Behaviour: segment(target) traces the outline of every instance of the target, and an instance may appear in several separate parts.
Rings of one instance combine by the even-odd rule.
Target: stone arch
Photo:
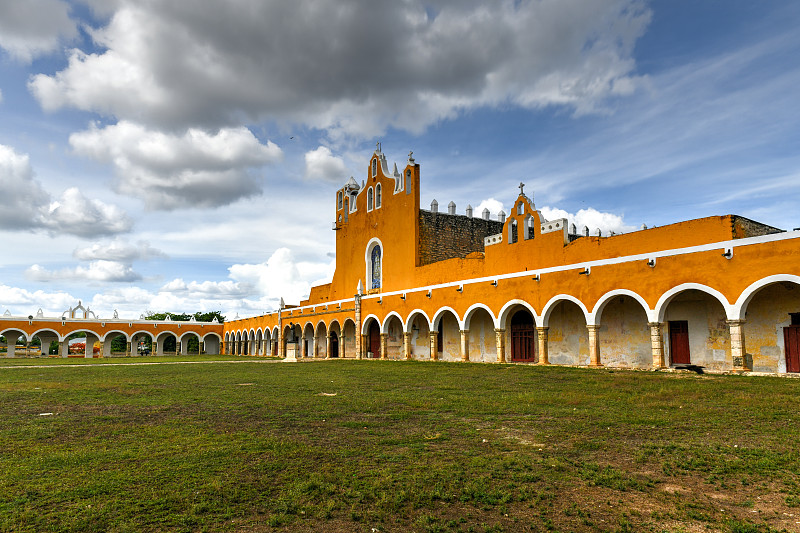
[[[130,338],[124,331],[116,330],[111,330],[104,333],[100,340],[102,344],[102,351],[103,357],[110,357],[115,354],[127,354],[127,344],[130,340]],[[119,337],[121,337],[125,340],[122,346],[122,350],[117,349],[115,353],[113,349],[114,340]]]
[[[470,361],[493,362],[497,361],[496,331],[497,327],[497,319],[491,309],[487,306],[480,303],[476,303],[469,307],[464,315],[464,329],[468,331],[469,356]]]
[[[57,343],[63,340],[57,331],[49,328],[42,328],[32,333],[30,338],[32,342],[34,337],[38,337],[40,341],[41,355],[45,356],[49,355],[50,345],[54,340]]]
[[[550,299],[543,309],[541,320],[543,327],[548,327],[548,358],[550,363],[555,364],[584,366],[590,364],[588,324],[588,312],[580,300],[570,295],[560,294]]]
[[[340,344],[339,348],[341,357],[356,357],[358,350],[358,340],[357,338],[358,332],[355,321],[351,318],[346,318],[342,326],[341,333],[339,338]]]
[[[793,373],[800,372],[800,355],[797,350],[800,325],[800,277],[782,274],[765,277],[753,283],[744,290],[734,305],[735,315],[742,325],[744,350],[753,359],[746,362],[755,371],[782,373],[786,372]]]
[[[782,282],[786,282],[800,285],[800,276],[786,274],[770,275],[753,283],[743,290],[733,306],[733,315],[736,319],[741,320],[745,319],[745,315],[748,305],[757,292],[761,289],[772,284]]]
[[[303,358],[314,358],[316,353],[315,344],[315,326],[309,321],[303,325],[302,334],[302,340],[301,353]]]
[[[590,314],[581,300],[573,296],[565,294],[560,294],[552,297],[545,305],[542,311],[541,320],[543,326],[548,328],[550,316],[555,306],[564,301],[568,301],[577,305],[583,313],[585,322],[589,325]]]
[[[255,346],[253,350],[253,355],[261,356],[264,355],[263,333],[261,328],[256,328],[255,335]]]
[[[457,313],[451,307],[441,307],[434,315],[431,321],[433,325],[432,331],[437,332],[436,341],[436,353],[435,358],[447,361],[461,361],[461,336],[460,332],[462,325]]]
[[[369,314],[362,319],[360,334],[365,335],[368,333],[368,322],[373,318],[380,326],[381,322],[375,314]]]
[[[728,323],[731,307],[721,293],[704,285],[690,283],[686,283],[672,289],[662,296],[655,310],[660,322],[664,322],[664,356],[666,365],[691,364],[719,371],[729,370],[733,364],[731,351],[730,332]]]
[[[386,336],[382,338],[382,343],[384,338],[386,343],[385,350],[385,357],[389,359],[404,359],[404,334],[405,328],[401,316],[392,310],[386,317],[381,327],[381,333]]]
[[[91,358],[94,354],[94,344],[100,341],[100,338],[97,333],[90,329],[79,328],[66,333],[63,337],[66,342],[65,350],[69,353],[69,341],[67,340],[71,335],[83,333],[85,337],[85,347],[84,356]]]
[[[405,322],[405,332],[411,333],[410,345],[411,359],[426,360],[431,358],[430,334],[431,322],[426,313],[420,309],[416,309],[410,312]]]
[[[207,333],[202,337],[203,343],[203,348],[202,353],[209,354],[220,354],[220,349],[221,337],[216,333]]]
[[[380,357],[380,344],[381,322],[374,314],[370,314],[363,320],[362,324],[361,333],[365,338],[363,349],[364,356],[368,358],[376,358]]]
[[[647,316],[648,321],[652,322],[656,322],[655,312],[651,309],[645,299],[636,292],[626,289],[615,289],[604,294],[600,297],[589,315],[589,324],[599,324],[601,315],[605,307],[614,297],[627,296],[631,298],[640,304]]]
[[[423,318],[429,329],[431,325],[431,321],[427,314],[423,310],[419,309],[415,309],[410,312],[405,322],[406,332],[411,332],[413,319],[415,319],[419,317]]]
[[[328,347],[328,337],[327,326],[323,320],[320,320],[315,327],[315,346],[316,348],[315,357],[329,358]]]
[[[516,299],[508,302],[504,305],[499,314],[498,321],[500,325],[500,334],[505,336],[503,360],[517,362],[534,363],[538,361],[538,346],[536,326],[540,323],[540,319],[532,306],[526,300]]]
[[[655,307],[654,311],[657,318],[658,322],[663,322],[666,308],[672,299],[681,293],[687,290],[697,290],[705,293],[715,298],[722,306],[725,311],[728,318],[733,320],[734,316],[732,308],[727,299],[722,293],[715,289],[706,285],[694,283],[684,283],[668,290],[660,297]]]
[[[197,355],[201,354],[200,345],[201,338],[200,334],[192,331],[188,331],[178,336],[178,346],[181,355]],[[194,339],[194,342],[191,340]]]
[[[151,331],[145,330],[138,330],[130,335],[131,343],[132,343],[131,350],[132,353],[139,354],[143,350],[148,348],[152,350],[152,344],[154,337]],[[140,350],[139,343],[143,343]]]
[[[434,325],[434,328],[437,327],[440,320],[444,314],[449,312],[454,316],[459,328],[459,329],[463,329],[463,321],[459,317],[458,313],[452,308],[448,306],[442,306],[435,312],[430,322]]]
[[[539,316],[532,305],[526,301],[521,299],[514,299],[509,301],[503,306],[498,314],[497,324],[500,329],[508,329],[508,323],[511,316],[521,308],[527,309],[533,317],[535,323],[539,324],[541,320]]]
[[[176,334],[171,331],[163,331],[158,333],[155,340],[157,344],[157,348],[155,355],[159,356],[170,355],[178,355],[178,340]]]
[[[405,332],[405,325],[401,316],[395,311],[391,311],[391,312],[387,314],[381,326],[381,333],[388,333],[388,324],[391,317],[396,317],[399,321],[401,325],[401,332]]]
[[[591,323],[599,326],[598,335],[598,345],[604,366],[615,367],[652,368],[653,358],[650,324],[654,313],[640,295],[627,289],[619,289],[604,294],[598,301],[591,314]]]
[[[463,321],[464,329],[471,329],[471,321],[476,312],[481,309],[486,311],[491,318],[493,323],[493,328],[498,328],[498,321],[493,312],[487,305],[480,303],[475,303],[468,308],[464,315]]]

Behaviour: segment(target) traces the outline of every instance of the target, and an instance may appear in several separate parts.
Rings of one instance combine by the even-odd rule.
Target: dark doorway
[[[690,357],[689,339],[688,332],[688,321],[669,321],[670,351],[672,364],[691,364]]]
[[[511,361],[520,362],[536,362],[536,357],[535,349],[536,343],[536,334],[534,321],[532,316],[528,311],[520,310],[513,315],[511,321]]]
[[[791,325],[793,326],[784,327],[785,353],[786,357],[786,371],[789,373],[796,373],[800,372],[800,326],[796,325]]]
[[[330,335],[331,340],[330,341],[331,352],[330,357],[333,358],[338,358],[338,337],[336,332],[331,332]]]
[[[369,349],[368,351],[372,353],[372,357],[376,358],[380,357],[380,328],[377,322],[373,320],[370,325],[369,332]]]

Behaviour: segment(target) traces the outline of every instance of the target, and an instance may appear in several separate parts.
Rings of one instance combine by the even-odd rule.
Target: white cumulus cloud
[[[310,151],[305,154],[305,178],[312,180],[317,180],[333,182],[337,182],[346,179],[348,175],[348,170],[342,158],[333,155],[331,150],[325,146],[321,146],[314,150]]]
[[[544,207],[539,210],[546,219],[551,220],[562,218],[567,218],[570,224],[575,224],[579,233],[582,233],[584,227],[588,227],[592,235],[596,234],[596,230],[600,229],[605,236],[612,232],[619,234],[636,230],[636,228],[625,223],[623,217],[619,215],[611,213],[598,211],[593,208],[581,209],[577,213],[573,214],[561,209],[549,207]]]
[[[473,109],[513,105],[529,109],[559,105],[580,114],[606,110],[608,100],[632,93],[644,80],[635,73],[634,46],[650,22],[650,10],[640,0],[565,0],[554,2],[503,0],[490,4],[462,0],[371,2],[360,0],[271,2],[240,0],[235,10],[225,3],[121,0],[101,27],[87,28],[98,51],[71,50],[67,66],[54,74],[39,74],[30,79],[30,89],[46,110],[72,107],[160,128],[216,128],[264,120],[298,124],[327,130],[333,139],[340,136],[373,137],[391,126],[416,133],[437,122]]]
[[[59,199],[53,201],[51,196],[34,177],[34,173],[28,156],[18,153],[8,146],[0,145],[0,187],[4,194],[3,208],[0,212],[0,229],[13,230],[45,230],[54,235],[68,234],[86,238],[128,232],[133,224],[126,213],[115,206],[85,197],[77,188],[70,188],[64,191]]]
[[[76,22],[70,18],[70,7],[68,3],[60,0],[31,0],[17,1],[11,0],[0,2],[0,47],[13,57],[24,62],[29,62],[34,58],[57,50],[61,42],[77,36]]]
[[[135,272],[130,265],[114,261],[99,260],[90,262],[88,266],[79,266],[69,269],[49,270],[37,264],[33,265],[25,271],[25,276],[34,281],[45,282],[55,281],[59,282],[68,281],[122,282],[130,282],[142,280],[141,275]]]
[[[77,259],[83,261],[102,260],[115,261],[129,264],[137,260],[147,260],[156,257],[165,257],[166,255],[161,251],[152,247],[146,241],[139,241],[135,243],[131,243],[120,239],[116,239],[110,242],[96,243],[89,246],[77,249],[73,252],[73,256]]]
[[[281,149],[271,142],[263,144],[245,127],[225,128],[213,133],[191,127],[180,134],[159,132],[132,122],[122,121],[114,125],[101,128],[93,125],[87,130],[71,134],[69,141],[76,153],[113,165],[117,176],[116,189],[121,193],[139,197],[152,209],[170,209],[220,206],[261,193],[261,167],[279,161],[282,157]]]

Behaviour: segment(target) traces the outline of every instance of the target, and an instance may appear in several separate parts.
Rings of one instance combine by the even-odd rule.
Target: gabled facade
[[[496,362],[508,361],[639,368],[660,368],[688,364],[714,371],[800,372],[800,232],[787,232],[734,215],[710,217],[617,235],[604,235],[571,225],[567,219],[546,220],[521,186],[509,213],[491,218],[488,213],[457,214],[452,201],[442,213],[434,200],[428,210],[420,207],[420,168],[411,154],[402,169],[389,166],[379,146],[368,162],[366,177],[359,182],[352,178],[335,193],[336,270],[331,283],[313,288],[307,301],[267,315],[225,323],[225,350],[229,353],[276,354],[287,357],[367,357]]]

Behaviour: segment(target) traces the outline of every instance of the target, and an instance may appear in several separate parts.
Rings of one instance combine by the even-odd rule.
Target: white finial
[[[280,300],[280,304],[279,309],[283,309],[285,307],[285,303],[283,298],[281,296]]]
[[[360,297],[363,293],[363,288],[362,281],[363,280],[359,279],[357,287],[357,293]]]

